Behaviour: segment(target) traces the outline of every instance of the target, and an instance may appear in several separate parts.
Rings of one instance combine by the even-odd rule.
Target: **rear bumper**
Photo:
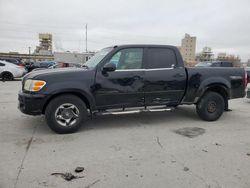
[[[18,108],[22,113],[30,115],[41,115],[43,112],[43,108],[45,104],[46,100],[46,96],[44,95],[39,94],[23,93],[21,90],[18,95],[18,102],[19,100]]]

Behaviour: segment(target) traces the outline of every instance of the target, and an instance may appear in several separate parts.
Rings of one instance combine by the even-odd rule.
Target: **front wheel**
[[[224,99],[219,93],[213,92],[208,92],[204,94],[201,99],[196,106],[196,111],[200,118],[206,121],[214,121],[220,118],[220,117],[223,113],[225,108],[225,103]]]
[[[77,131],[81,126],[87,118],[87,109],[85,103],[78,97],[74,95],[62,95],[52,99],[48,105],[45,112],[45,117],[48,125],[51,129],[57,133],[61,134],[72,133]]]

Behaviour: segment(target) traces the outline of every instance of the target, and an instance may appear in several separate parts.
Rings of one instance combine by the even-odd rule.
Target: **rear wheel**
[[[201,99],[196,106],[196,111],[200,118],[206,121],[214,121],[220,118],[220,117],[223,113],[225,108],[225,103],[224,99],[219,93],[213,92],[208,92],[204,94],[204,95]]]
[[[45,116],[48,126],[54,131],[61,134],[70,133],[76,132],[81,126],[87,118],[87,109],[85,103],[78,97],[74,95],[62,95],[53,99],[48,105],[45,112]]]
[[[12,73],[10,72],[5,72],[3,73],[2,74],[2,80],[6,81],[10,81],[14,79],[14,77]]]

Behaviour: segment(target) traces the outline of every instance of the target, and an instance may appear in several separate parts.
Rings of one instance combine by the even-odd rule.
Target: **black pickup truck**
[[[47,123],[51,129],[58,133],[69,133],[74,132],[83,124],[87,117],[96,114],[106,113],[111,110],[120,109],[121,111],[134,109],[135,107],[142,108],[149,108],[154,106],[167,107],[174,107],[184,104],[195,104],[197,112],[200,118],[207,121],[216,121],[223,113],[223,111],[228,109],[228,100],[231,99],[244,97],[247,79],[244,69],[238,68],[185,68],[180,52],[176,47],[163,45],[123,45],[119,46],[109,47],[100,51],[80,68],[72,68],[52,70],[47,70],[30,73],[23,78],[22,85],[22,89],[19,94],[19,108],[23,113],[33,115],[45,114]]]

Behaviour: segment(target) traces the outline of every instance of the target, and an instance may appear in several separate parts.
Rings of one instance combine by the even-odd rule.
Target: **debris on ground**
[[[189,168],[188,167],[184,167],[183,171],[184,170],[185,171],[189,171]]]
[[[250,156],[250,153],[245,154],[248,156]]]
[[[159,146],[163,149],[163,147],[160,141],[158,136],[157,135],[156,141]]]
[[[85,188],[89,188],[100,181],[100,179],[97,180],[90,184],[86,186],[85,187]]]
[[[174,131],[174,132],[183,136],[190,137],[188,138],[193,138],[203,134],[205,133],[205,129],[197,127],[184,127],[186,128],[182,128],[175,130]]]
[[[78,173],[83,172],[84,171],[84,167],[76,167],[75,172]]]
[[[221,146],[221,144],[217,143],[214,144],[217,146]]]
[[[201,150],[204,152],[209,152],[207,150],[203,149]]]
[[[65,172],[67,173],[52,173],[51,175],[59,176],[58,175],[60,176],[67,181],[70,181],[74,179],[84,178],[84,176],[76,176],[71,173]]]

